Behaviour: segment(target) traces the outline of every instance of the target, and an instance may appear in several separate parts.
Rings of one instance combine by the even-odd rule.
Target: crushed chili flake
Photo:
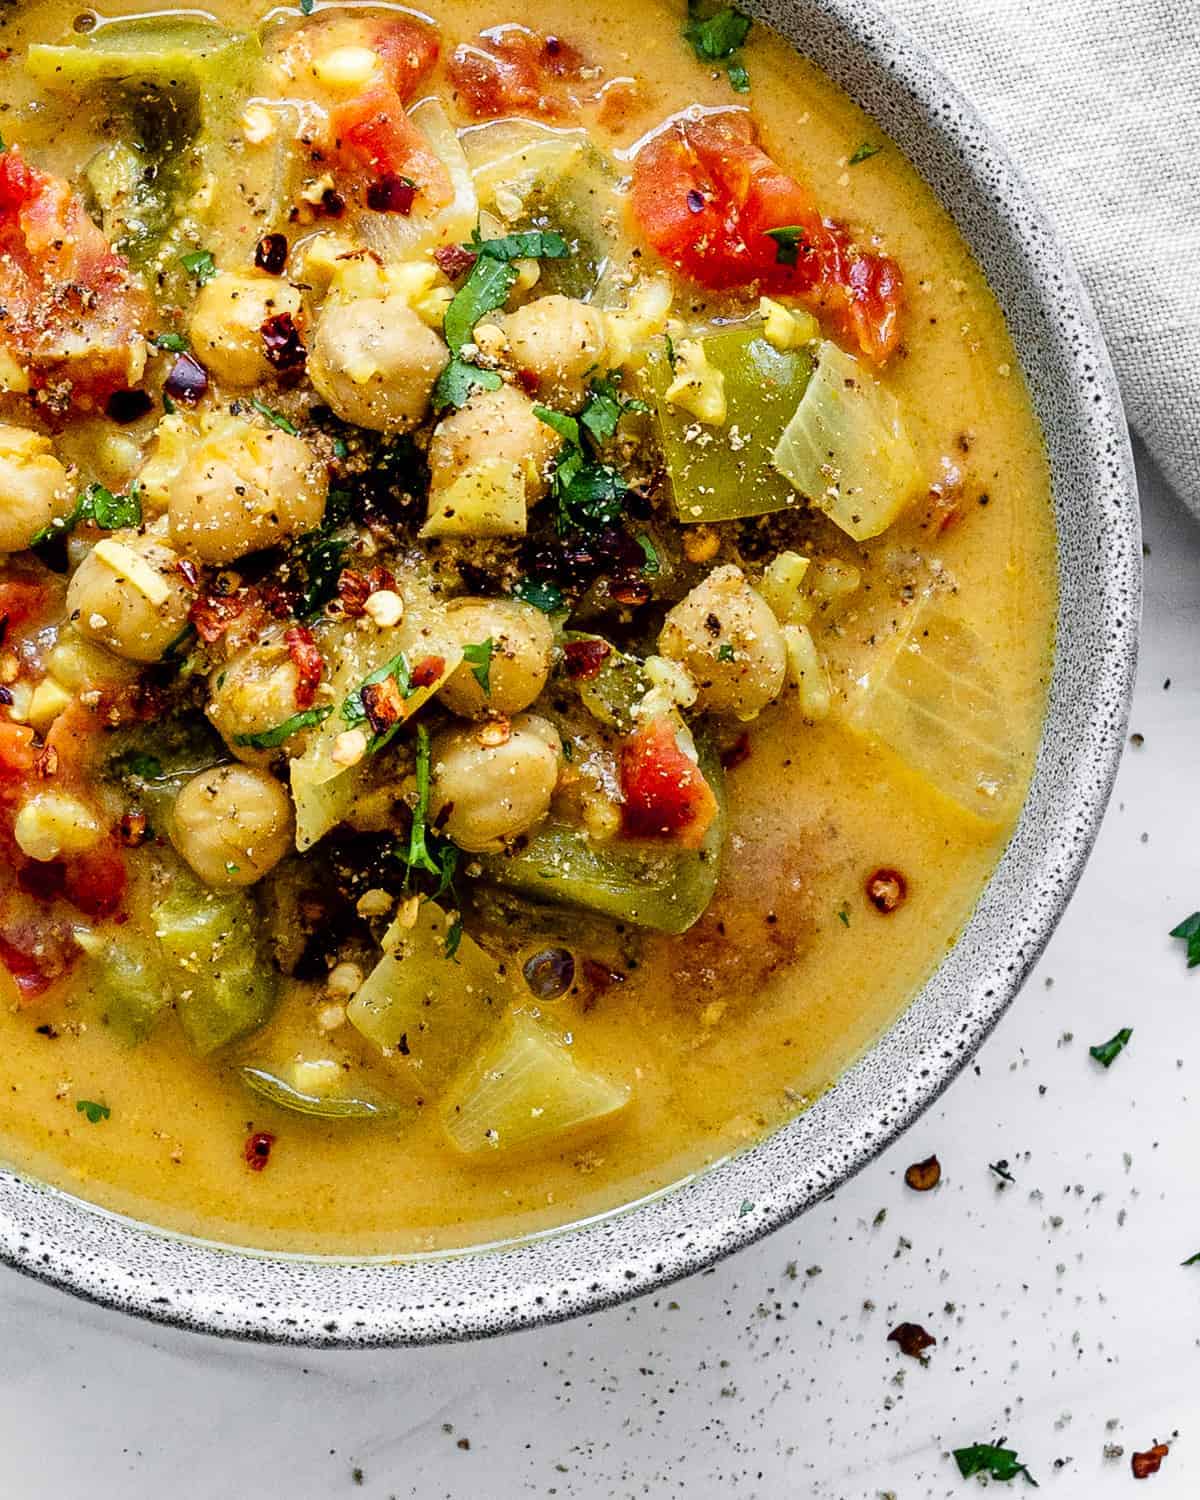
[[[192,354],[184,352],[177,356],[164,382],[163,393],[177,403],[194,404],[204,396],[208,388],[208,376],[206,370]]]
[[[887,1336],[888,1341],[896,1342],[902,1353],[926,1363],[925,1350],[936,1345],[937,1340],[920,1325],[912,1322],[903,1322],[893,1329]]]
[[[865,883],[865,891],[868,901],[882,914],[890,914],[903,904],[907,895],[907,882],[902,873],[889,867],[881,867],[870,875]]]
[[[425,688],[431,686],[438,681],[443,674],[445,666],[445,662],[443,656],[429,656],[424,658],[413,667],[410,676],[411,686],[416,689]]]
[[[34,763],[34,770],[36,775],[41,778],[46,779],[58,773],[60,760],[57,748],[51,744],[46,744],[36,755]]]
[[[938,1185],[941,1175],[940,1162],[935,1154],[922,1161],[912,1164],[905,1170],[904,1179],[908,1187],[914,1191],[921,1192],[929,1191]]]
[[[1163,1460],[1169,1453],[1169,1446],[1159,1442],[1146,1451],[1133,1453],[1131,1459],[1131,1467],[1133,1475],[1136,1479],[1143,1479],[1159,1471]]]
[[[256,246],[255,255],[255,267],[276,276],[282,272],[286,264],[289,249],[287,237],[280,233],[269,233],[260,238]]]
[[[291,313],[283,312],[267,318],[263,323],[260,330],[267,360],[277,372],[288,374],[297,373],[306,365],[307,351]]]
[[[327,217],[334,218],[341,218],[345,212],[346,206],[345,198],[336,190],[329,188],[323,192],[319,207],[320,213]]]
[[[626,975],[593,958],[585,957],[580,965],[582,977],[588,987],[589,993],[583,1007],[585,1011],[591,1009],[602,994],[606,992],[615,984],[620,984],[625,981]]]
[[[146,841],[148,828],[147,814],[142,810],[127,810],[122,816],[118,825],[118,838],[124,847],[133,848],[139,847]]]
[[[368,185],[366,196],[367,206],[373,211],[399,214],[407,217],[411,213],[417,190],[413,180],[396,173],[386,173]]]
[[[303,710],[312,707],[324,670],[324,660],[312,634],[305,626],[294,626],[285,633],[284,642],[297,673],[295,698],[298,708]]]
[[[566,642],[564,652],[566,671],[572,679],[586,681],[593,679],[598,675],[611,652],[611,648],[605,641],[598,639],[586,639]]]
[[[730,747],[721,752],[720,759],[723,769],[728,770],[734,769],[743,764],[749,759],[751,753],[749,732],[742,732]]]
[[[404,701],[396,679],[390,676],[377,683],[364,685],[359,691],[364,711],[375,735],[383,735],[403,717]]]
[[[474,267],[477,257],[475,253],[457,244],[439,246],[433,253],[434,260],[445,275],[454,281]]]
[[[540,385],[539,377],[536,372],[528,368],[522,368],[515,371],[514,382],[526,395],[533,396],[537,395]]]
[[[199,574],[196,566],[189,558],[178,558],[175,565],[176,570],[188,585],[194,589],[199,587]]]
[[[258,1132],[250,1135],[246,1140],[244,1147],[244,1158],[249,1168],[259,1173],[267,1166],[275,1139],[273,1134],[266,1132]]]
[[[364,614],[366,601],[373,593],[395,589],[395,577],[387,568],[377,567],[365,573],[349,568],[342,570],[337,583],[337,592],[342,613],[349,618],[358,618]]]
[[[211,644],[219,639],[246,608],[248,601],[244,592],[229,595],[211,594],[200,595],[192,604],[189,610],[189,619],[203,642]]]

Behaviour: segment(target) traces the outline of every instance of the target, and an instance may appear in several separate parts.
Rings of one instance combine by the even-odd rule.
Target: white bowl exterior
[[[961,228],[1001,304],[1044,431],[1050,460],[1059,540],[1058,643],[1046,723],[1031,791],[1015,834],[960,940],[904,1014],[826,1096],[766,1140],[662,1196],[591,1223],[500,1250],[396,1261],[361,1262],[242,1252],[149,1229],[10,1172],[0,1172],[0,1257],[26,1272],[113,1307],[209,1333],[314,1345],[406,1344],[485,1336],[597,1309],[696,1270],[798,1215],[858,1170],[938,1096],[992,1029],[1049,937],[1076,883],[1100,823],[1122,747],[1135,665],[1140,596],[1140,530],[1132,462],[1120,399],[1102,339],[1082,286],[1021,179],[972,109],[892,22],[860,0],[761,0],[749,6],[825,70],[905,151]]]

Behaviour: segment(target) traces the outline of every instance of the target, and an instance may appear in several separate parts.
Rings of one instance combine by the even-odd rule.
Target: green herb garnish
[[[460,945],[463,934],[463,925],[461,913],[456,912],[453,920],[447,930],[444,942],[444,955],[446,959],[454,959]]]
[[[1008,1163],[1006,1159],[1002,1159],[994,1163],[989,1163],[989,1170],[993,1172],[999,1179],[1006,1183],[1015,1184],[1015,1179],[1008,1169]]]
[[[611,373],[605,376],[593,378],[590,384],[590,391],[578,420],[580,425],[588,431],[597,443],[603,443],[614,437],[621,415],[625,412],[649,413],[650,407],[638,398],[624,398],[618,388],[618,375]]]
[[[1185,940],[1187,945],[1186,952],[1188,969],[1200,966],[1200,910],[1192,914],[1170,931],[1170,937]]]
[[[673,374],[677,372],[677,358],[672,338],[669,333],[664,333],[665,350],[669,368]]]
[[[735,654],[732,644],[728,642],[723,642],[719,647],[717,653],[717,660],[724,662],[733,662]]]
[[[410,871],[420,869],[439,877],[443,874],[442,866],[432,857],[427,843],[431,756],[429,729],[418,724],[415,773],[417,793],[417,802],[412,814],[412,823],[407,853],[402,856]]]
[[[299,436],[298,428],[285,416],[269,407],[257,397],[251,397],[250,403],[254,410],[274,427],[292,436]]]
[[[315,0],[298,0],[298,7],[302,15],[308,16],[312,14],[314,9]]]
[[[494,640],[490,637],[480,643],[463,645],[463,658],[470,665],[472,673],[485,695],[490,695],[490,669],[495,647]]]
[[[476,389],[492,390],[499,389],[504,382],[497,372],[480,368],[454,356],[444,369],[435,386],[432,399],[434,411],[442,411],[446,406],[462,407]]]
[[[750,78],[740,60],[729,61],[745,42],[752,25],[751,18],[732,6],[725,6],[705,16],[701,0],[688,0],[688,18],[683,31],[684,38],[690,43],[698,59],[704,63],[726,61],[731,84],[736,92],[748,92]]]
[[[1132,1035],[1132,1029],[1127,1027],[1121,1029],[1108,1041],[1098,1045],[1089,1047],[1089,1054],[1106,1069],[1110,1067],[1112,1063],[1123,1050],[1130,1040]]]
[[[471,341],[475,325],[485,314],[503,306],[518,276],[516,268],[506,260],[480,253],[469,276],[447,307],[444,322],[444,333],[452,354],[456,355]]]
[[[552,582],[527,577],[521,580],[516,586],[514,591],[517,597],[546,614],[559,613],[564,607],[564,596],[561,589]]]
[[[392,658],[367,676],[363,681],[344,701],[341,708],[341,716],[348,726],[355,727],[367,721],[369,717],[363,698],[363,690],[381,683],[390,678],[394,680],[402,698],[408,699],[413,691],[409,666],[405,651],[400,651]],[[374,753],[389,742],[401,726],[402,720],[398,720],[385,733],[374,735],[368,747],[368,753]]]
[[[162,777],[164,773],[162,762],[156,757],[145,752],[131,751],[118,757],[111,763],[111,767],[118,775],[144,781],[156,780]]]
[[[1039,1487],[1026,1466],[1020,1462],[1015,1451],[1003,1447],[1003,1438],[996,1444],[975,1444],[952,1451],[963,1478],[983,1473],[1000,1482],[1009,1482],[1021,1474],[1032,1487]]]
[[[1200,1264],[1200,1251],[1197,1251],[1180,1264],[1183,1266],[1190,1266],[1194,1264]]]
[[[155,335],[153,341],[156,347],[161,350],[174,353],[183,353],[187,351],[189,346],[186,338],[178,333],[170,332],[164,332]]]
[[[143,518],[137,481],[131,485],[129,494],[114,494],[102,485],[92,484],[79,494],[71,512],[39,529],[30,540],[29,546],[35,549],[66,535],[82,522],[89,522],[104,530],[114,530],[139,526]]]
[[[858,146],[848,160],[848,166],[855,166],[867,160],[880,153],[883,147],[864,142]]]
[[[644,533],[640,533],[635,538],[643,553],[645,559],[641,570],[644,575],[652,577],[659,575],[661,569],[661,565],[658,553],[649,536]]]
[[[183,254],[180,258],[180,262],[184,268],[193,278],[199,286],[203,286],[217,274],[217,268],[213,254],[208,250],[202,249]]]
[[[566,445],[556,464],[552,481],[552,491],[558,503],[558,523],[560,531],[573,527],[593,531],[612,524],[621,516],[628,487],[619,473],[609,465],[591,461],[582,448],[579,422],[573,417],[542,406],[534,406],[534,414],[563,438]]]
[[[807,232],[802,226],[791,225],[775,227],[764,232],[776,242],[776,264],[789,265],[796,265],[801,249],[807,249]]]
[[[76,1111],[84,1114],[89,1122],[94,1125],[110,1118],[111,1110],[107,1105],[90,1100],[76,1100]]]
[[[260,732],[234,735],[234,743],[240,746],[263,750],[278,748],[299,731],[319,725],[333,712],[332,705],[322,705],[299,712],[272,728]]]
[[[536,230],[519,232],[485,240],[480,238],[476,230],[471,244],[464,247],[480,256],[505,262],[521,259],[560,259],[568,257],[571,253],[570,246],[562,235],[554,231],[543,231]]]
[[[847,929],[850,925],[850,918],[848,906],[844,905],[838,909],[837,914],[838,918]],[[730,651],[730,659],[732,659],[732,648]]]

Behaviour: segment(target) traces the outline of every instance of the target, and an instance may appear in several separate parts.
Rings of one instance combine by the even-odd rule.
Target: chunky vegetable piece
[[[827,317],[839,336],[855,343],[874,362],[883,363],[894,351],[900,335],[901,273],[888,256],[860,248],[845,229],[820,215],[807,191],[759,146],[749,114],[730,111],[674,120],[640,150],[634,164],[631,207],[640,229],[661,256],[700,284],[716,290],[756,285],[769,292],[793,295]],[[790,231],[785,239],[773,239],[770,231]]]

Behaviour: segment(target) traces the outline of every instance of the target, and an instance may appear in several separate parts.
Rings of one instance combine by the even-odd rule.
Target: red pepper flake
[[[284,642],[297,673],[295,698],[298,708],[304,710],[312,707],[324,670],[324,660],[312,634],[305,626],[294,626],[285,633]]]
[[[199,575],[197,567],[189,558],[178,558],[175,565],[177,571],[190,588],[196,589],[199,585]]]
[[[921,1192],[929,1191],[938,1185],[941,1175],[940,1162],[935,1154],[924,1160],[910,1165],[905,1171],[904,1179],[908,1187],[914,1191]]]
[[[255,1172],[262,1172],[268,1164],[276,1137],[269,1132],[258,1132],[250,1135],[246,1140],[244,1147],[244,1158],[248,1167]]]
[[[129,810],[123,814],[118,825],[118,837],[122,845],[128,848],[138,848],[146,841],[148,826],[147,814],[141,810]]]
[[[396,213],[407,217],[411,212],[417,191],[416,184],[410,179],[397,173],[386,173],[368,185],[366,196],[367,205],[372,211],[384,213]]]
[[[539,390],[540,382],[537,373],[531,369],[523,368],[515,371],[515,383],[522,392],[529,396],[536,396]]]
[[[1131,1459],[1131,1467],[1133,1475],[1136,1479],[1143,1479],[1159,1471],[1163,1460],[1169,1453],[1169,1446],[1158,1442],[1145,1452],[1133,1452]]]
[[[372,593],[395,589],[395,577],[387,568],[375,567],[368,574],[348,568],[341,572],[338,579],[337,590],[341,610],[344,616],[351,618],[361,617],[365,612],[365,603]]]
[[[433,253],[434,260],[445,275],[452,280],[456,280],[472,269],[477,259],[477,255],[463,246],[453,244],[438,247]]]
[[[255,252],[255,264],[257,268],[273,275],[280,275],[286,266],[289,248],[286,236],[280,233],[269,233],[258,240]]]
[[[421,689],[431,686],[439,680],[444,673],[445,663],[443,656],[429,656],[422,659],[412,670],[410,677],[411,686],[415,689]]]
[[[584,639],[567,642],[564,647],[565,664],[568,675],[575,680],[588,681],[594,679],[602,669],[605,661],[611,653],[611,648],[605,641],[598,639]]]
[[[924,1354],[925,1350],[936,1345],[937,1340],[920,1325],[904,1321],[888,1334],[888,1341],[896,1342],[902,1353],[919,1360],[924,1364],[928,1362]]]
[[[869,876],[864,887],[867,898],[874,907],[882,914],[889,914],[895,911],[904,903],[907,895],[907,882],[902,873],[890,867],[880,867]]]
[[[177,356],[164,382],[163,389],[165,395],[176,402],[190,405],[198,402],[207,393],[208,379],[206,370],[192,354],[184,352]]]
[[[211,644],[219,639],[244,610],[248,601],[244,592],[230,595],[208,594],[198,597],[192,604],[189,611],[189,619],[203,642]]]
[[[377,683],[364,685],[359,692],[364,711],[375,735],[384,735],[403,717],[404,701],[396,679],[390,676]]]
[[[297,373],[305,367],[307,352],[293,318],[288,311],[268,317],[260,327],[267,360],[276,371],[285,374]]]
[[[323,192],[319,207],[320,213],[327,217],[338,219],[342,217],[345,212],[346,206],[345,198],[339,193],[330,187]]]
[[[39,778],[47,779],[57,774],[59,767],[59,754],[57,748],[51,744],[47,744],[37,752],[34,763],[34,772]]]
[[[651,587],[642,579],[635,577],[613,579],[609,587],[610,596],[618,603],[635,607],[647,603],[651,597]]]
[[[621,971],[613,969],[598,960],[588,957],[582,960],[581,967],[582,977],[588,989],[588,994],[582,1006],[585,1012],[593,1008],[598,999],[614,985],[624,983],[626,976]]]
[[[720,756],[721,766],[726,770],[732,770],[745,763],[751,755],[749,732],[742,732],[734,743],[722,752]]]

